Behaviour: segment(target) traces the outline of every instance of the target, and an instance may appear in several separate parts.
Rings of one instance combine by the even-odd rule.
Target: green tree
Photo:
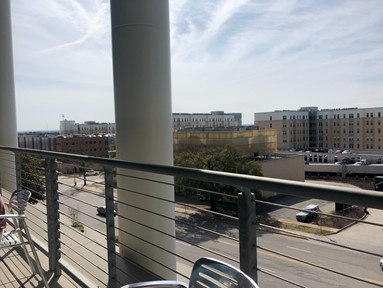
[[[176,166],[195,168],[243,174],[260,176],[262,175],[260,166],[257,162],[246,155],[241,154],[237,149],[231,146],[225,146],[227,147],[211,148],[207,148],[197,151],[190,151],[178,153],[175,156],[174,162]],[[193,188],[208,190],[231,195],[237,195],[240,191],[237,187],[221,184],[205,182],[191,179],[176,177],[175,180],[176,188],[176,192],[183,193],[187,193],[188,189],[184,187],[195,187]],[[210,209],[216,211],[217,209],[216,205],[218,196],[214,194],[210,194]]]
[[[45,200],[45,186],[44,173],[42,169],[42,162],[33,156],[28,154],[21,154],[21,180],[22,188],[29,190],[32,194],[29,200],[30,203],[36,204],[40,200]]]

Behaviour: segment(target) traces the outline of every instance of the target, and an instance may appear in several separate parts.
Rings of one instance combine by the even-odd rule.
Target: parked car
[[[355,164],[353,163],[355,163],[355,160],[349,158],[345,158],[340,161],[334,163],[337,165]]]
[[[320,212],[319,206],[315,204],[313,204],[306,206],[302,211],[296,214],[296,217],[297,221],[301,222],[305,222],[309,223],[315,220],[318,216],[318,214],[311,212]]]
[[[94,176],[99,175],[99,172],[94,170],[89,170],[85,172],[85,175],[88,176]]]
[[[102,216],[106,216],[106,206],[99,206],[97,209],[97,213]],[[114,214],[116,217],[117,213],[117,204],[118,203],[114,202]]]
[[[383,272],[383,257],[380,261],[380,267]]]

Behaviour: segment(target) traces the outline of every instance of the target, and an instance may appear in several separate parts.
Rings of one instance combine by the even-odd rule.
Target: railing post
[[[21,160],[21,153],[19,152],[15,152],[15,159],[16,177],[16,189],[20,190],[21,188],[22,190],[22,177]]]
[[[108,277],[109,275],[108,283],[108,287],[112,288],[117,287],[117,282],[116,259],[115,236],[115,227],[114,216],[115,218],[114,209],[114,202],[113,179],[113,171],[111,167],[105,167],[105,194],[106,216],[106,220],[107,242],[108,264]]]
[[[57,164],[54,158],[45,158],[45,173],[46,195],[47,218],[48,240],[49,262],[49,270],[54,272],[54,275],[57,276],[61,275],[61,270],[59,267],[59,260],[61,257],[61,252],[60,233],[59,210],[59,201],[57,175]]]
[[[254,193],[251,193],[250,189],[244,189],[244,191],[238,194],[238,204],[239,226],[239,236],[240,244],[239,242],[240,252],[240,269],[247,274],[257,283],[257,254],[256,227],[256,212],[255,197]]]

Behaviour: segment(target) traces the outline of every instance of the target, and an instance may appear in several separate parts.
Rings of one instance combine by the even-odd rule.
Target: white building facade
[[[216,128],[227,128],[231,127],[234,128],[242,126],[242,113],[224,113],[224,111],[213,111],[209,114],[210,113],[173,113],[173,130],[176,131],[188,129]]]
[[[96,134],[115,134],[116,128],[116,127],[115,123],[100,123],[93,121],[85,121],[83,124],[77,123],[76,124],[74,120],[69,120],[63,119],[65,120],[60,121],[60,134],[62,135],[85,134],[85,135]]]

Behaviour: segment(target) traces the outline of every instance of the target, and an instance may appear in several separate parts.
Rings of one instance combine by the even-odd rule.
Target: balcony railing
[[[261,287],[346,287],[383,287],[383,277],[378,263],[383,254],[382,244],[373,246],[374,241],[369,239],[364,246],[357,238],[341,237],[343,232],[335,240],[326,234],[326,228],[317,224],[302,224],[303,228],[321,230],[320,235],[298,231],[273,223],[264,210],[257,214],[258,210],[282,209],[295,212],[302,210],[295,205],[277,204],[254,198],[253,189],[270,191],[288,195],[372,208],[383,209],[383,193],[375,191],[314,184],[213,171],[147,164],[61,153],[4,147],[0,147],[1,188],[5,199],[14,188],[25,188],[35,193],[35,205],[29,205],[27,219],[38,247],[49,259],[49,268],[56,276],[64,272],[82,286],[119,287],[127,283],[161,278],[155,273],[143,267],[145,263],[154,263],[161,270],[168,270],[176,279],[187,282],[193,263],[200,257],[207,256],[220,259],[239,267],[257,281]],[[313,212],[320,218],[332,218],[367,227],[366,238],[383,236],[380,215],[365,219],[331,214],[323,212]],[[241,193],[233,196],[223,192],[202,190],[191,185],[179,186],[172,181],[172,176],[236,187]],[[151,187],[164,186],[177,192],[175,200],[165,199],[154,191],[140,191],[140,184],[136,188],[124,187],[120,179],[141,183],[151,183]],[[148,225],[143,219],[148,217],[173,222],[177,228],[175,235],[158,226]],[[147,238],[140,228],[176,241],[175,251],[169,250],[156,238]],[[174,205],[174,217],[145,206],[146,201],[160,206],[164,203]],[[39,200],[36,187],[37,177],[43,180],[46,200]],[[207,198],[224,199],[218,203],[222,210],[211,212]],[[172,254],[176,259],[176,268],[162,261],[161,253]],[[40,160],[35,164],[21,163],[24,155],[32,155]],[[101,171],[101,175],[84,177],[81,171],[90,170]],[[128,193],[133,201],[123,201],[116,194]],[[30,178],[28,165],[40,172]],[[168,181],[158,180],[157,175],[171,176]],[[155,247],[159,254],[149,254],[151,247]],[[136,213],[126,213],[128,207]],[[105,204],[105,209],[96,210]],[[135,175],[126,171],[136,171]],[[123,222],[130,225],[119,225]]]

